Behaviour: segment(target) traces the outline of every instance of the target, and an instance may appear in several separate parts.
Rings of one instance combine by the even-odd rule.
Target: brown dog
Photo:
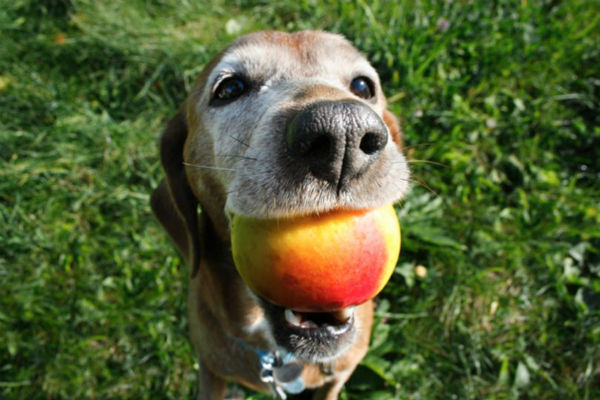
[[[226,380],[232,380],[261,391],[273,390],[283,397],[285,378],[268,379],[273,370],[265,363],[264,354],[275,357],[277,366],[282,353],[291,357],[302,382],[314,399],[334,399],[367,350],[373,314],[372,301],[333,313],[305,313],[278,307],[253,294],[237,273],[230,251],[230,218],[234,214],[264,218],[287,217],[340,209],[365,209],[393,203],[406,193],[409,171],[401,150],[401,141],[396,119],[388,112],[377,73],[363,56],[341,36],[317,31],[292,33],[258,32],[240,38],[207,65],[179,114],[170,121],[161,141],[161,158],[167,177],[153,193],[151,201],[154,212],[190,265],[189,316],[191,339],[199,359],[199,399],[223,399]]]

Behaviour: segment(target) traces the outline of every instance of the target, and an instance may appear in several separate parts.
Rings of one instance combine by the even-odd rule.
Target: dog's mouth
[[[278,306],[262,299],[262,305],[271,324],[274,337],[278,345],[293,353],[298,358],[308,362],[325,362],[336,358],[348,349],[355,339],[356,331],[355,307],[349,307],[333,312],[302,312]]]
[[[290,329],[304,330],[319,329],[327,331],[330,335],[339,335],[344,333],[353,326],[354,312],[355,307],[348,307],[335,312],[300,312],[288,308],[284,309],[284,318]]]

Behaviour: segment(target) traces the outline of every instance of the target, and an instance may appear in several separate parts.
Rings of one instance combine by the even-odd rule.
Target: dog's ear
[[[193,277],[196,273],[199,266],[201,250],[200,227],[198,221],[198,201],[192,192],[187,179],[183,158],[183,149],[187,135],[187,126],[184,112],[180,111],[177,115],[170,120],[161,138],[160,147],[161,162],[167,176],[154,191],[151,196],[151,206],[154,213],[162,225],[174,242],[190,267]]]
[[[398,120],[395,115],[393,115],[390,111],[386,109],[383,114],[383,119],[389,130],[393,140],[397,145],[400,150],[402,150],[403,146],[402,132],[400,128]]]

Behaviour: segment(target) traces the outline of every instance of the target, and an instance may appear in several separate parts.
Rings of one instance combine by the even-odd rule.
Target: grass
[[[204,64],[237,35],[259,29],[324,29],[343,33],[372,60],[382,77],[392,110],[402,119],[415,178],[414,189],[398,209],[404,232],[402,255],[394,277],[380,297],[371,350],[344,390],[342,399],[559,399],[599,399],[600,395],[600,5],[595,1],[348,1],[197,1],[141,0],[105,2],[89,0],[0,0],[0,359],[0,398],[13,399],[127,398],[192,398],[196,365],[187,339],[185,306],[186,268],[149,212],[148,195],[161,177],[156,146],[160,131],[180,103]],[[266,397],[248,392],[249,400]]]

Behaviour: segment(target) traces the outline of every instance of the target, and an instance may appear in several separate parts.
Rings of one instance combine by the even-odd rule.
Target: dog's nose
[[[356,101],[322,101],[314,103],[301,110],[292,120],[287,129],[287,150],[289,155],[307,165],[312,174],[318,178],[323,179],[337,186],[338,191],[353,178],[358,176],[365,172],[378,157],[388,141],[388,130],[382,119],[368,106]]]

